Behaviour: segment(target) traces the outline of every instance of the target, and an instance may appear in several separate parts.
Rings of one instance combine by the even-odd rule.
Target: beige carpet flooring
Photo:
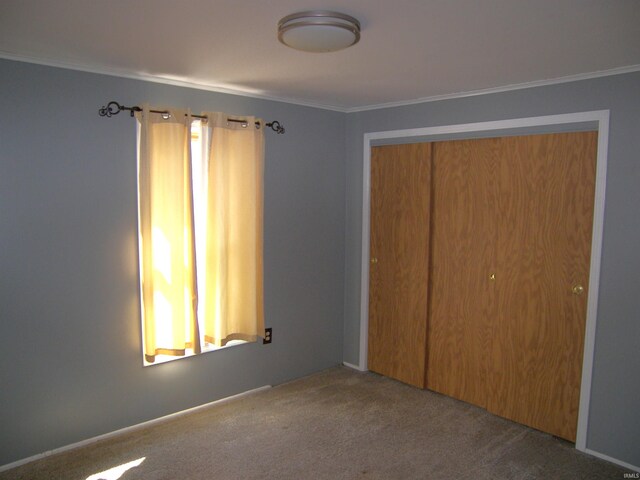
[[[144,457],[143,462],[121,474],[121,480],[218,479],[224,480],[277,479],[481,479],[622,479],[627,470],[579,452],[569,443],[490,414],[483,410],[441,395],[413,388],[372,373],[359,373],[341,366],[141,430],[40,460],[0,473],[0,479],[50,480],[59,479],[80,480],[118,477],[101,477],[96,474]]]

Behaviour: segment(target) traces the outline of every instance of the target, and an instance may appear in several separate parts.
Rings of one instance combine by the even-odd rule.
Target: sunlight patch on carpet
[[[130,469],[138,466],[147,458],[142,456],[142,458],[126,463],[102,472],[91,475],[85,479],[88,480],[116,480],[120,479],[123,474]]]

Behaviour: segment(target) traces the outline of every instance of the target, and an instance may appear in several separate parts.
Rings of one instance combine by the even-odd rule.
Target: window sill
[[[163,355],[156,355],[154,362],[148,362],[143,356],[143,366],[148,367],[179,360],[211,352],[218,351],[231,347],[251,343],[244,340],[230,340],[225,346],[219,347],[212,344],[206,343],[200,354],[195,354],[192,349],[187,349],[185,355],[181,356]]]

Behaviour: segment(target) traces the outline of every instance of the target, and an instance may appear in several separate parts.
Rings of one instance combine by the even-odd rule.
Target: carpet
[[[0,474],[1,480],[88,480],[108,479],[137,480],[215,479],[226,480],[276,479],[367,479],[372,480],[417,479],[622,479],[627,470],[575,450],[572,444],[488,413],[482,409],[435,393],[414,388],[373,373],[362,373],[343,367],[336,367],[307,377],[114,438],[32,462]],[[111,477],[96,475],[111,470]],[[124,471],[112,470],[122,464]]]

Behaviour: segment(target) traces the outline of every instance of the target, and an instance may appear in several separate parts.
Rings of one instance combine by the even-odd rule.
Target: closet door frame
[[[363,371],[367,371],[369,278],[371,147],[384,144],[416,142],[415,137],[420,137],[420,141],[429,142],[452,139],[476,138],[480,133],[489,136],[520,135],[569,131],[589,130],[598,132],[595,191],[589,283],[586,320],[576,444],[576,450],[587,451],[586,442],[588,427],[595,339],[604,217],[605,195],[610,110],[600,110],[565,114],[471,123],[365,133],[363,149],[363,177],[361,286],[359,365],[348,365]]]

